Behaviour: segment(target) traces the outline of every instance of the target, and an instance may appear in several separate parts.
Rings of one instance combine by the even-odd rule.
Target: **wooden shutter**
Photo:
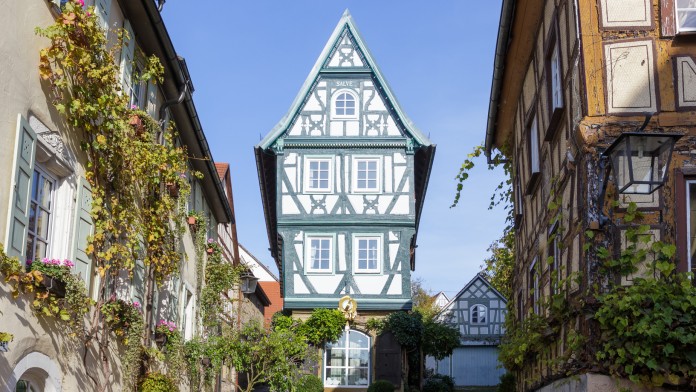
[[[375,380],[386,380],[398,387],[401,385],[401,347],[391,332],[385,332],[377,337],[375,361]]]
[[[674,9],[674,0],[660,0],[660,15],[661,29],[662,37],[673,37],[676,33],[676,23]]]
[[[14,167],[12,177],[12,202],[9,219],[9,225],[6,243],[7,245],[6,253],[10,256],[18,257],[22,262],[26,262],[26,241],[30,200],[30,194],[35,160],[36,134],[25,119],[19,114],[17,124],[16,139],[17,143],[14,156]]]
[[[80,178],[78,186],[75,224],[74,233],[73,255],[75,264],[75,272],[82,277],[89,292],[92,274],[92,260],[86,251],[88,243],[88,238],[93,232],[93,223],[91,215],[92,203],[92,193],[89,184],[85,178]]]
[[[121,51],[120,72],[121,85],[123,90],[123,94],[130,96],[132,88],[132,72],[135,42],[133,30],[129,21],[125,19],[123,29],[128,34],[124,34]]]
[[[152,118],[157,119],[157,88],[156,84],[149,80],[147,87],[147,112]]]
[[[104,30],[107,37],[108,37],[111,0],[95,0],[95,12],[99,19],[101,26]]]

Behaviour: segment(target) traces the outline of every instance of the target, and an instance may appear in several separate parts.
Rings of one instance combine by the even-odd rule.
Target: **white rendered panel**
[[[309,290],[299,275],[295,275],[293,276],[294,290],[294,294],[310,294]]]
[[[334,159],[334,168],[335,166],[334,173],[334,180],[336,192],[344,192],[344,189],[345,185],[341,180],[341,175],[340,175],[343,165],[342,167],[343,163],[342,160],[340,156],[336,156]]]
[[[296,192],[298,188],[297,179],[297,169],[294,167],[286,167],[285,170],[287,176],[290,181],[292,189],[289,189],[290,192]]]
[[[319,100],[315,94],[311,93],[305,105],[302,109],[303,110],[318,111],[322,110],[322,106]]]
[[[387,109],[384,102],[379,94],[377,94],[375,90],[364,90],[364,96],[365,102],[369,102],[369,105],[366,106],[366,110],[375,111],[386,111]],[[370,100],[371,96],[373,98]]]
[[[354,275],[354,280],[358,288],[362,294],[380,294],[389,276],[383,275]]]
[[[394,156],[394,163],[397,164],[401,164],[406,163],[406,155],[402,153],[395,153]]]
[[[394,167],[394,177],[395,175],[394,182],[395,186],[398,187],[406,171],[406,167],[404,166],[398,166]]]
[[[358,136],[359,134],[359,121],[355,120],[346,120],[348,121],[344,121],[346,130],[346,136]]]
[[[327,195],[325,199],[325,204],[326,208],[329,213],[332,211],[338,200],[338,196],[336,195]]]
[[[678,108],[696,108],[696,63],[692,57],[684,56],[674,57],[676,65],[676,86],[678,101]]]
[[[394,207],[391,212],[398,215],[403,214],[409,214],[409,209],[410,211],[409,205],[410,205],[408,196],[397,196],[397,201],[394,205]]]
[[[344,130],[344,121],[338,120],[331,120],[329,124],[329,135],[332,136],[343,136]]]
[[[390,136],[397,136],[401,135],[401,133],[398,128],[392,116],[389,116],[387,120],[387,135]]]
[[[296,254],[300,256],[299,259],[300,268],[303,268],[304,262],[304,255],[303,244],[301,243],[295,243],[294,246],[296,253]],[[295,268],[294,270],[297,272],[298,272]]]
[[[652,0],[601,0],[600,15],[602,27],[607,28],[636,27],[650,27],[652,24],[652,16],[651,14]]]
[[[346,255],[346,238],[345,234],[339,234],[337,242],[338,246],[338,260],[339,264],[338,267],[340,272],[347,270]]]
[[[281,199],[282,203],[281,204],[282,214],[300,214],[300,211],[297,205],[292,197],[288,195],[282,195]]]
[[[384,163],[384,189],[385,193],[389,193],[393,192],[393,181],[392,174],[393,176],[392,156],[385,156]]]
[[[307,277],[310,282],[314,287],[318,294],[333,294],[337,288],[339,284],[343,281],[343,275],[307,275]]]
[[[311,199],[309,195],[297,195],[297,197],[305,211],[310,211],[311,209]]]
[[[389,241],[397,241],[398,239],[397,235],[392,231],[390,231],[389,234]]]
[[[401,295],[403,290],[402,289],[402,277],[400,274],[396,274],[393,279],[389,288],[387,292],[388,295]]]
[[[653,40],[644,40],[606,44],[604,48],[605,52],[607,107],[608,113],[637,113],[656,112],[657,108],[653,50]]]
[[[395,244],[389,244],[390,268],[393,268],[395,264],[396,260],[397,252],[398,254],[399,244],[397,243]]]

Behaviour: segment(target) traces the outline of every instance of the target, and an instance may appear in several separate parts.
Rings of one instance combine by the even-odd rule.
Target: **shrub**
[[[322,381],[316,376],[307,374],[309,375],[305,375],[299,380],[297,388],[297,392],[323,392],[324,389]]]
[[[454,392],[454,381],[451,377],[444,375],[436,374],[426,379],[423,388],[422,392]]]
[[[165,392],[178,391],[179,389],[171,379],[164,375],[160,373],[148,373],[141,381],[139,385],[138,392]]]
[[[500,376],[500,383],[497,388],[497,392],[516,392],[516,385],[515,378],[514,374],[510,373],[506,373]]]
[[[382,380],[378,380],[374,382],[368,387],[367,392],[394,392],[395,388],[393,384],[388,381]]]

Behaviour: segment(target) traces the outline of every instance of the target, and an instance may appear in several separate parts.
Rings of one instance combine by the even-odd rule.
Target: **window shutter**
[[[92,260],[86,251],[88,243],[88,238],[93,232],[93,223],[91,215],[92,203],[92,195],[90,186],[85,178],[80,178],[78,188],[77,210],[76,215],[74,234],[73,254],[75,265],[75,272],[82,277],[89,292],[92,275]]]
[[[95,12],[98,17],[102,27],[104,29],[106,36],[108,36],[109,26],[109,18],[110,14],[111,0],[95,0]]]
[[[663,37],[673,37],[676,33],[676,23],[674,9],[674,0],[661,0],[660,3],[661,32]]]
[[[157,119],[157,88],[156,84],[149,80],[147,88],[147,112],[153,119]]]
[[[130,96],[132,88],[132,72],[135,42],[133,30],[129,21],[125,19],[123,29],[128,34],[124,34],[121,51],[120,71],[121,83],[124,95]]]
[[[5,242],[7,245],[6,253],[10,256],[18,257],[23,262],[25,262],[26,252],[26,239],[28,224],[29,209],[31,185],[35,160],[36,134],[25,119],[19,114],[16,135],[17,144],[15,150],[14,159],[15,163],[12,177],[13,183],[13,191],[11,211],[10,210],[8,237]]]

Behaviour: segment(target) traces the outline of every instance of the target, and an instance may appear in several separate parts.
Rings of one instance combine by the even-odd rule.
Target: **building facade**
[[[450,301],[441,308],[438,318],[443,321],[457,326],[460,334],[460,347],[455,348],[451,355],[439,361],[431,357],[426,358],[426,367],[435,373],[453,377],[456,387],[490,387],[493,391],[500,381],[500,376],[506,372],[498,360],[498,347],[505,332],[505,316],[507,312],[507,299],[493,287],[482,275],[478,274]]]
[[[435,147],[405,116],[356,28],[351,16],[346,12],[338,24],[286,116],[255,148],[264,209],[272,255],[278,265],[284,308],[297,317],[308,315],[314,308],[338,308],[341,297],[350,296],[357,303],[357,318],[352,329],[335,345],[326,350],[321,374],[326,390],[338,390],[345,387],[363,391],[370,382],[380,378],[376,364],[375,337],[365,332],[364,323],[369,317],[381,317],[394,311],[409,310],[411,306],[410,275],[415,266],[416,235]]]
[[[638,264],[636,272],[607,276],[604,260],[618,257],[630,245],[626,235],[631,229],[632,205],[644,216],[642,223],[649,225],[645,236],[678,246],[672,261],[679,272],[693,272],[692,258],[694,222],[692,215],[693,142],[695,101],[691,97],[696,89],[695,48],[691,33],[696,30],[694,8],[679,0],[503,0],[498,36],[485,145],[489,160],[498,149],[511,167],[515,221],[515,269],[510,314],[519,323],[538,315],[547,321],[553,319],[552,298],[562,292],[571,313],[549,337],[549,345],[534,360],[526,361],[517,373],[519,390],[537,390],[571,373],[583,377],[578,387],[584,390],[604,390],[588,370],[583,370],[573,344],[578,336],[592,340],[599,330],[591,315],[598,295],[614,288],[633,284],[635,277],[654,277],[649,258]],[[614,167],[609,177],[606,159],[601,156],[620,137],[636,130],[642,134],[683,134],[672,155],[672,165],[659,174],[668,176],[664,186],[649,194],[637,185],[630,189],[617,189],[617,180],[629,167]],[[643,153],[637,150],[632,157],[643,159]]]
[[[35,28],[45,28],[61,17],[61,7],[66,1],[8,2],[0,31],[5,38],[0,46],[0,137],[0,171],[7,174],[0,179],[0,239],[8,256],[17,258],[23,268],[31,261],[43,258],[75,261],[73,272],[84,281],[88,297],[95,301],[109,301],[98,288],[100,279],[111,279],[105,294],[128,303],[148,304],[145,326],[151,343],[158,320],[173,322],[186,341],[201,333],[198,304],[201,280],[196,265],[205,263],[205,256],[196,251],[194,231],[188,228],[179,239],[180,268],[155,290],[150,304],[146,296],[147,286],[156,287],[146,273],[147,268],[139,259],[133,269],[104,277],[96,268],[87,248],[88,238],[93,234],[92,195],[87,179],[88,158],[80,147],[84,133],[72,127],[55,107],[49,94],[50,87],[39,76],[39,52],[51,43],[35,34]],[[109,45],[119,45],[117,56],[122,93],[126,95],[131,110],[141,110],[165,125],[174,124],[178,131],[177,146],[186,146],[189,156],[210,158],[210,152],[192,99],[193,87],[184,59],[178,57],[161,18],[157,3],[150,1],[87,0],[85,6],[95,14]],[[109,390],[123,390],[122,359],[124,344],[111,334],[112,348],[102,358],[96,354],[95,342],[82,344],[84,336],[73,337],[59,319],[40,316],[31,310],[29,294],[11,297],[9,284],[4,279],[0,284],[0,330],[15,335],[8,352],[0,353],[0,389],[10,391],[63,391],[96,390],[95,379]],[[208,226],[197,228],[207,237],[217,242],[218,230],[229,235],[233,214],[212,159],[190,159],[186,175],[191,186],[190,199],[180,201],[181,207],[205,217]],[[141,80],[144,57],[153,55],[159,58],[164,70],[163,83],[155,84]],[[116,30],[122,28],[127,32],[122,41]],[[201,178],[191,175],[194,170],[201,173]]]

